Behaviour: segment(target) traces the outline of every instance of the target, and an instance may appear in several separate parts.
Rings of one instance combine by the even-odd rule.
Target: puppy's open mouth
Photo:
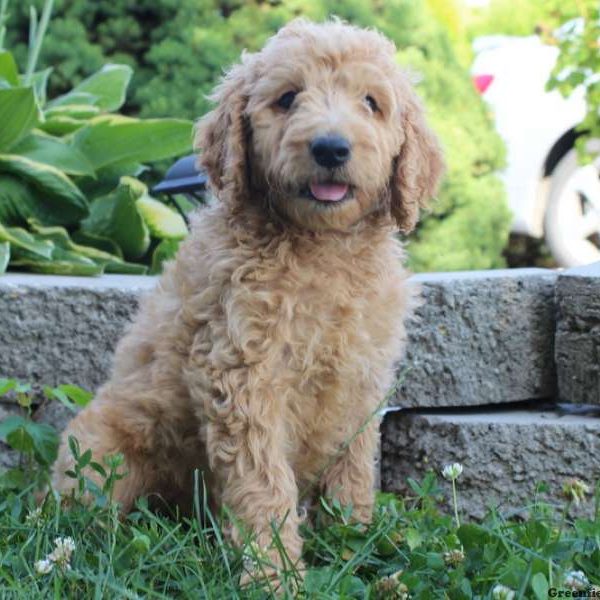
[[[329,204],[333,204],[341,202],[350,198],[353,192],[352,187],[346,183],[329,181],[327,182],[312,182],[302,191],[302,195],[316,201]]]

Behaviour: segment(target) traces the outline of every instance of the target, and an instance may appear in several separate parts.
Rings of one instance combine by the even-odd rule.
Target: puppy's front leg
[[[374,499],[374,485],[375,459],[379,435],[379,419],[374,419],[359,429],[355,430],[353,436],[348,440],[346,449],[337,460],[327,468],[321,479],[321,488],[326,498],[337,499],[344,506],[352,506],[352,517],[363,524],[371,522]]]
[[[234,524],[231,531],[232,541],[241,545],[247,540],[247,533],[256,543],[259,551],[267,560],[257,567],[252,575],[258,578],[265,575],[276,578],[278,570],[298,564],[302,548],[302,540],[298,532],[299,519],[297,512],[298,490],[294,474],[286,456],[284,426],[280,408],[268,389],[256,390],[252,393],[245,384],[230,387],[232,394],[227,400],[217,399],[213,401],[206,427],[206,443],[211,471],[216,484],[217,500],[229,509],[247,531],[242,531]],[[285,552],[281,552],[273,542],[275,536],[279,536]]]

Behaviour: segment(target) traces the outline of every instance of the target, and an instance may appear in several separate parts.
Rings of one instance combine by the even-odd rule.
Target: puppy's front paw
[[[288,556],[283,557],[277,549],[263,550],[254,541],[246,549],[244,556],[244,570],[240,578],[240,587],[259,586],[282,597],[295,597],[304,575],[305,569],[303,562],[299,560],[292,564]]]
[[[287,597],[291,598],[296,597],[301,583],[303,579],[305,568],[302,566],[298,567],[293,571],[286,571],[270,566],[265,566],[257,570],[245,570],[240,577],[240,587],[243,588],[251,586],[256,586],[272,593],[279,597]]]
[[[367,526],[372,522],[373,512],[373,504],[367,505],[360,505],[352,508],[351,519],[355,522],[360,523]]]

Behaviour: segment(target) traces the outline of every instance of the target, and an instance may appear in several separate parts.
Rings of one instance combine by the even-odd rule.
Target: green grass
[[[600,583],[600,489],[587,490],[577,482],[569,482],[563,490],[546,490],[542,484],[537,490],[553,493],[557,503],[540,502],[538,493],[527,507],[513,507],[521,517],[508,519],[492,510],[482,522],[469,521],[461,512],[461,475],[456,478],[459,517],[441,511],[449,493],[441,488],[436,475],[430,472],[421,483],[409,479],[410,496],[399,498],[389,494],[379,494],[372,524],[368,527],[351,523],[348,509],[322,500],[310,523],[303,526],[305,571],[303,579],[293,568],[281,574],[283,596],[322,599],[348,598],[481,599],[504,598],[546,600],[554,587],[564,592],[578,586],[588,590]],[[258,571],[268,566],[251,540],[242,548],[228,544],[221,528],[222,520],[212,516],[205,506],[200,474],[197,478],[195,512],[191,519],[149,509],[147,499],[140,500],[133,512],[121,519],[110,499],[111,489],[122,467],[118,456],[93,467],[107,475],[102,489],[81,476],[81,467],[91,465],[91,457],[73,445],[78,464],[73,475],[94,500],[86,506],[77,497],[65,502],[49,494],[38,510],[34,490],[46,481],[53,452],[50,431],[37,432],[34,424],[6,420],[0,424],[0,438],[21,451],[21,465],[0,475],[0,599],[191,598],[272,598],[274,590],[258,582],[240,589],[239,576],[252,563]],[[56,564],[48,574],[38,573],[35,565],[53,552],[56,537],[71,537],[76,546],[65,567]],[[29,390],[13,386],[27,422]],[[571,518],[574,503],[583,502],[593,518]],[[78,391],[61,389],[69,403]],[[578,583],[574,571],[581,571],[589,583]],[[60,399],[61,393],[47,389],[47,395]]]
[[[492,589],[501,583],[515,591],[515,597],[547,599],[549,587],[561,587],[568,571],[582,570],[591,582],[600,583],[600,526],[599,519],[568,521],[560,528],[561,518],[548,505],[532,504],[530,517],[524,521],[508,521],[493,513],[482,523],[466,523],[457,529],[454,518],[439,512],[437,505],[438,490],[434,475],[428,476],[415,497],[403,500],[384,494],[379,496],[372,526],[365,528],[349,523],[343,509],[323,503],[315,527],[305,526],[305,559],[308,565],[303,584],[293,570],[283,574],[289,597],[298,584],[304,598],[405,598],[407,592],[411,598],[493,598]],[[0,504],[0,598],[265,598],[273,592],[258,584],[240,590],[238,579],[248,561],[260,562],[254,545],[236,549],[225,542],[218,524],[209,518],[203,526],[198,518],[178,519],[148,510],[147,501],[140,501],[135,511],[120,521],[114,505],[100,503],[90,508],[75,501],[67,510],[50,495],[38,512],[30,489],[6,493]],[[37,574],[35,564],[53,551],[55,537],[72,537],[76,545],[67,571],[55,566],[49,574]]]

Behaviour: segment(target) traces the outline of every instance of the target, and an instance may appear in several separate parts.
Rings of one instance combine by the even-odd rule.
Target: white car
[[[512,232],[539,238],[543,237],[560,267],[571,267],[600,260],[600,160],[582,167],[578,162],[574,143],[577,136],[575,128],[584,118],[586,111],[583,89],[579,88],[569,97],[564,99],[558,91],[546,92],[545,87],[559,52],[558,48],[543,43],[537,36],[519,37],[498,35],[478,38],[473,44],[476,55],[471,71],[475,85],[493,110],[497,129],[507,145],[507,168],[502,174],[507,190],[510,206],[514,216]]]

